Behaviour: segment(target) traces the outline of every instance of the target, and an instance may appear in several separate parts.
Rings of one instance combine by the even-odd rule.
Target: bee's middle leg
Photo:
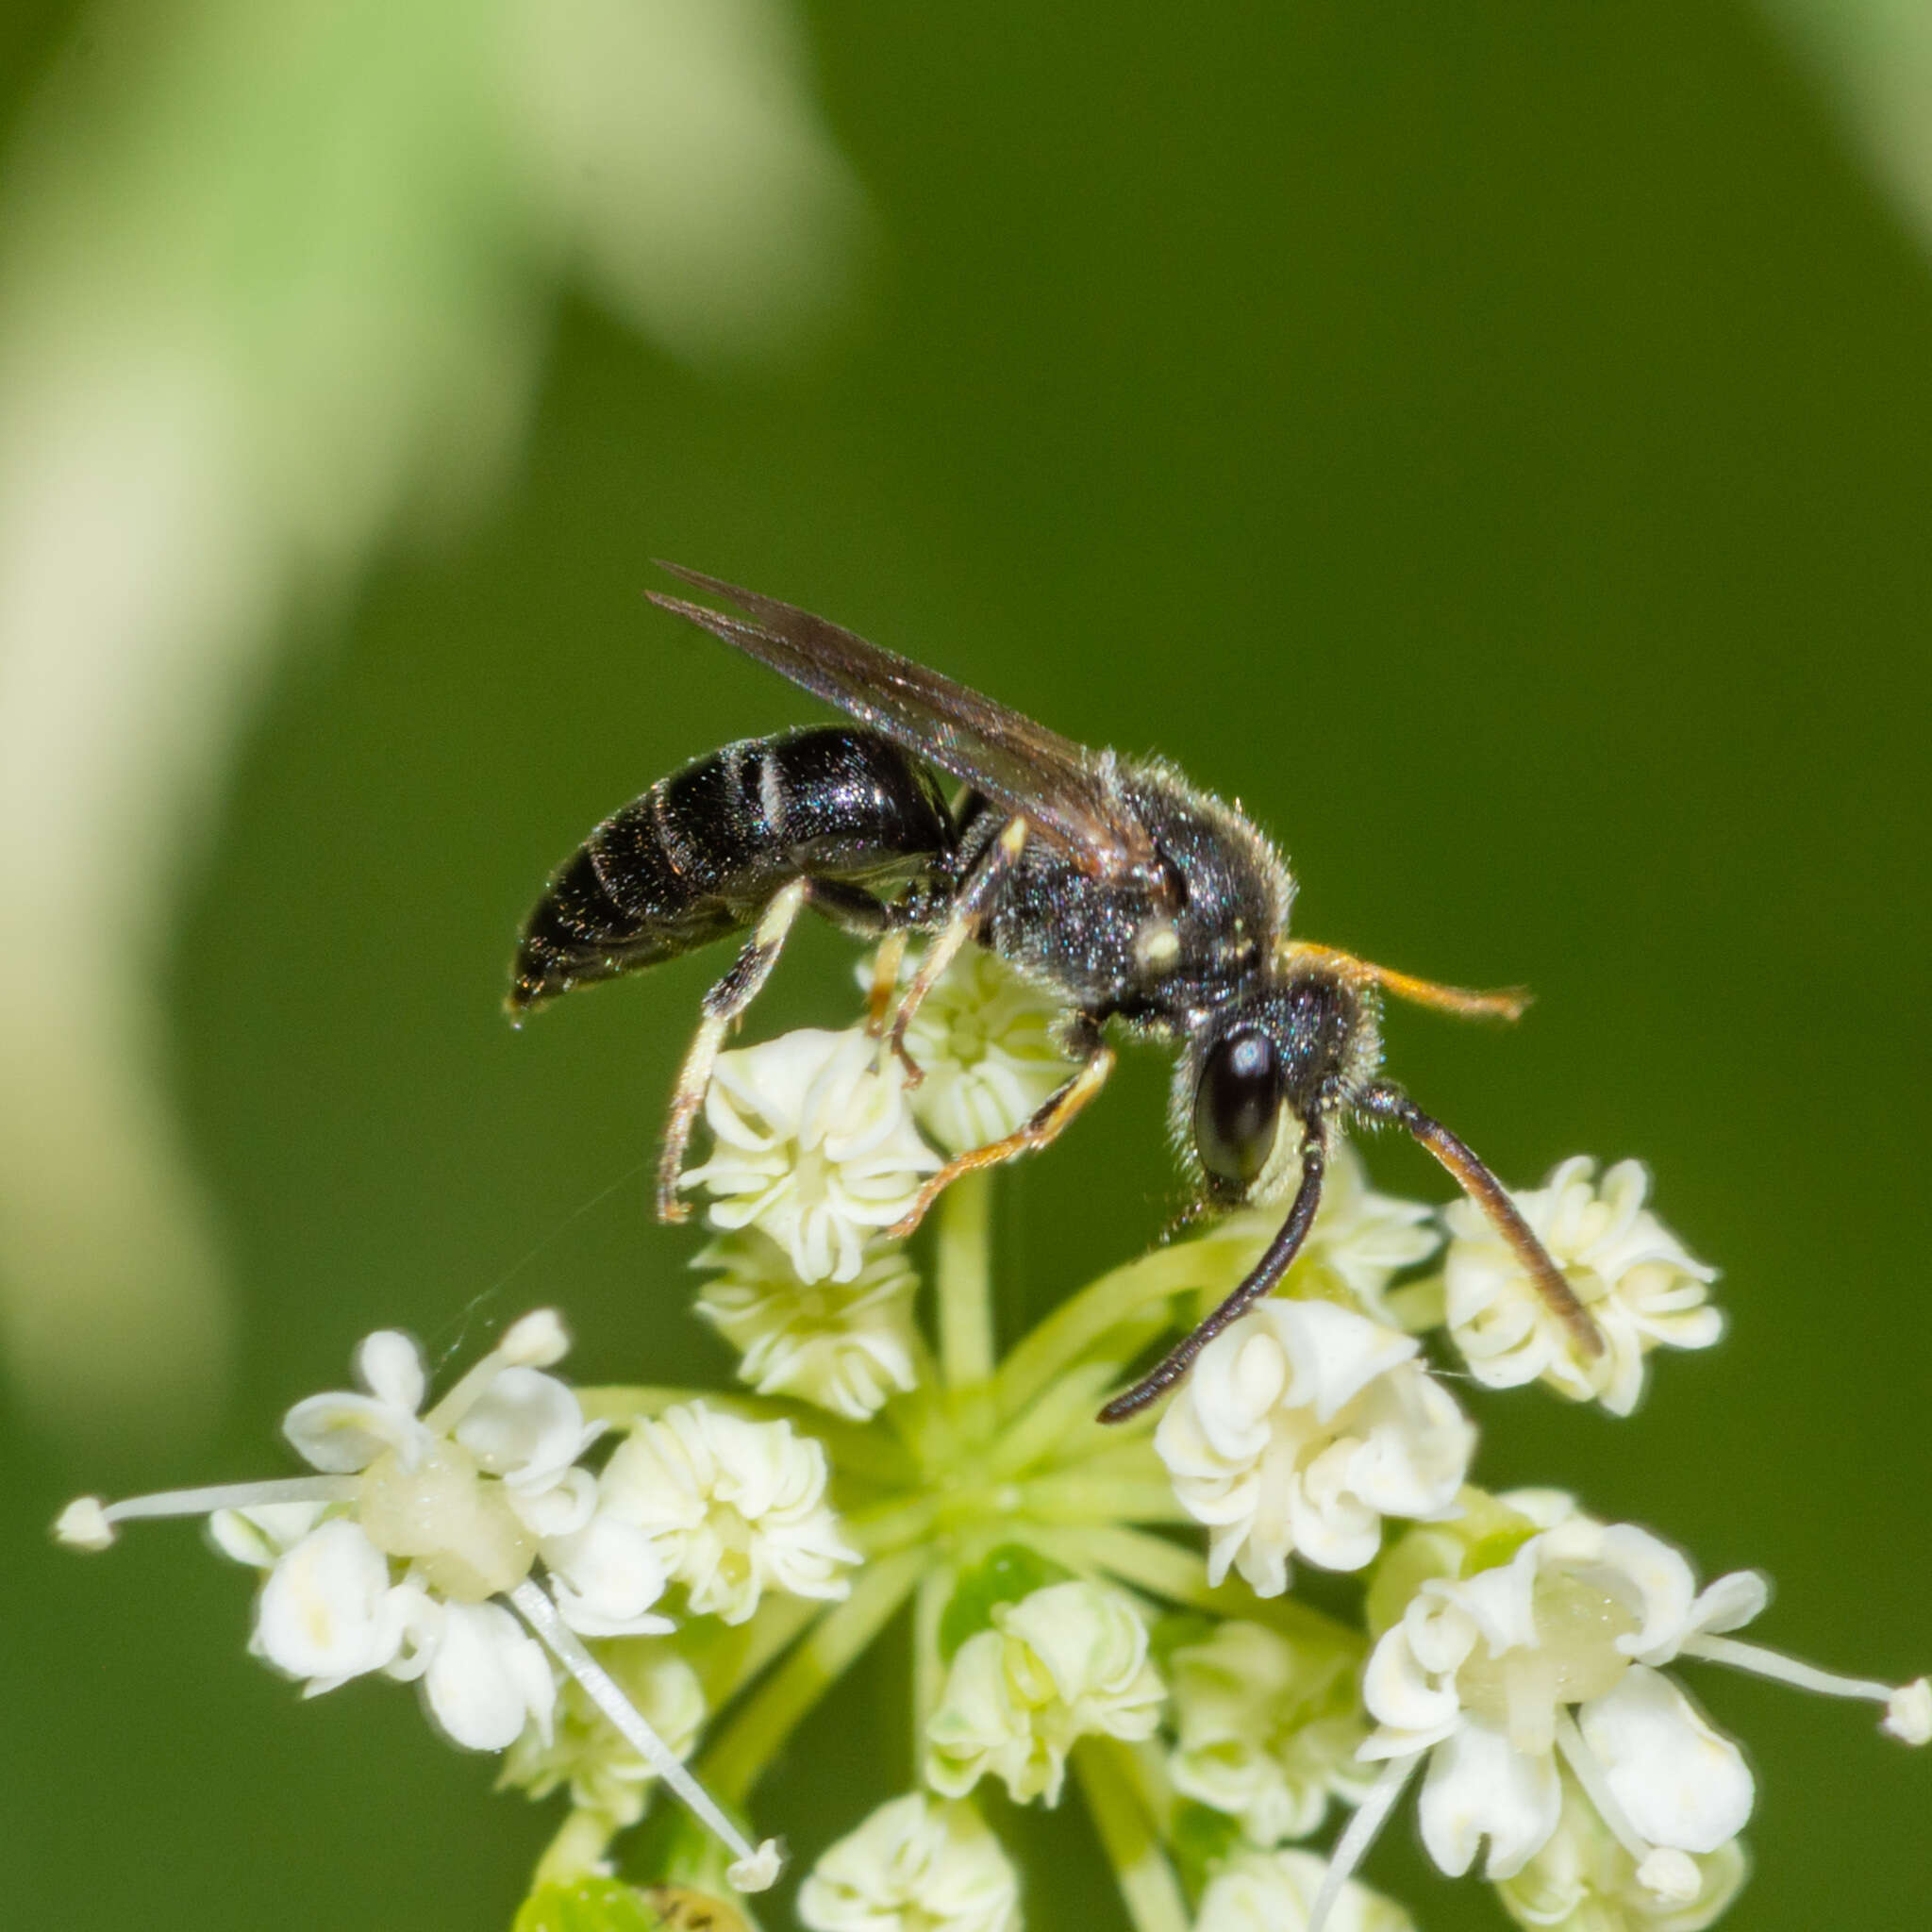
[[[1084,1058],[1071,1077],[1013,1132],[982,1147],[955,1156],[924,1181],[910,1209],[886,1231],[891,1239],[904,1239],[915,1229],[944,1189],[962,1174],[1004,1163],[1024,1154],[1041,1149],[1053,1141],[1102,1089],[1115,1063],[1115,1051],[1101,1041],[1096,1027],[1084,1020],[1075,1035]]]
[[[657,1181],[657,1213],[660,1222],[675,1223],[687,1219],[690,1208],[677,1197],[677,1187],[692,1126],[709,1083],[717,1055],[730,1028],[764,986],[795,920],[812,892],[812,881],[802,876],[787,884],[769,901],[733,966],[704,994],[699,1025],[677,1074],[661,1146]]]
[[[953,900],[949,915],[925,952],[916,974],[893,1014],[890,1036],[891,1048],[905,1069],[908,1085],[918,1085],[924,1073],[911,1058],[905,1044],[909,1024],[934,985],[968,941],[976,935],[993,891],[1023,851],[1027,834],[1026,819],[1015,815],[974,859]]]

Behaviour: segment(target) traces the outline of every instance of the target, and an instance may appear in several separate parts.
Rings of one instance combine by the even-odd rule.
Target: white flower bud
[[[1206,1641],[1175,1649],[1169,1667],[1177,1742],[1167,1762],[1176,1791],[1240,1820],[1248,1841],[1264,1849],[1319,1829],[1333,1792],[1358,1801],[1367,1785],[1355,1755],[1367,1731],[1354,1690],[1352,1658],[1340,1650],[1316,1657],[1261,1624],[1233,1620],[1218,1624]]]
[[[924,1077],[908,1098],[919,1124],[948,1153],[958,1154],[997,1141],[1020,1127],[1075,1072],[1075,1063],[1060,1053],[1057,1028],[1065,1016],[1065,1003],[1026,980],[990,951],[971,946],[960,953],[934,985],[907,1028],[906,1048]],[[918,969],[916,955],[904,961],[902,984]],[[860,969],[860,984],[870,988],[873,969]]]
[[[600,1711],[580,1685],[567,1682],[556,1707],[553,1735],[547,1738],[527,1727],[507,1756],[498,1785],[519,1787],[536,1800],[567,1784],[573,1806],[597,1813],[616,1828],[628,1827],[643,1815],[655,1772]],[[708,1714],[702,1687],[692,1666],[667,1643],[644,1638],[599,1644],[597,1657],[633,1706],[680,1760],[689,1757]]]
[[[710,1242],[692,1265],[721,1271],[703,1288],[696,1308],[741,1354],[740,1377],[761,1393],[794,1396],[858,1422],[873,1416],[892,1394],[915,1388],[918,1339],[911,1309],[918,1279],[897,1243],[874,1242],[850,1281],[801,1282],[786,1250],[762,1233],[751,1230]]]
[[[1474,1204],[1462,1200],[1444,1210],[1452,1237],[1445,1262],[1446,1313],[1450,1331],[1476,1378],[1492,1388],[1515,1387],[1539,1378],[1573,1400],[1598,1400],[1611,1414],[1629,1415],[1643,1391],[1645,1355],[1660,1346],[1702,1350],[1721,1338],[1724,1319],[1707,1295],[1716,1272],[1694,1260],[1644,1206],[1650,1177],[1640,1163],[1628,1159],[1610,1168],[1597,1184],[1593,1161],[1578,1157],[1558,1165],[1543,1189],[1510,1195],[1595,1322],[1607,1346],[1594,1362],[1584,1358],[1567,1324],[1552,1312],[1519,1259]]]
[[[809,1932],[1019,1932],[1018,1876],[996,1839],[971,1805],[936,1802],[917,1791],[878,1807],[856,1830],[827,1848],[798,1891],[798,1916]]]
[[[1694,1856],[1677,1850],[1653,1849],[1640,1861],[1621,1843],[1571,1776],[1563,1774],[1560,1818],[1550,1839],[1518,1873],[1497,1884],[1499,1900],[1519,1925],[1559,1932],[1699,1932],[1722,1916],[1742,1885],[1747,1863],[1741,1844],[1733,1839],[1707,1855]]]
[[[1130,1598],[1111,1586],[1075,1580],[1037,1590],[1019,1602],[994,1607],[993,1627],[968,1638],[954,1656],[939,1707],[927,1724],[926,1781],[944,1796],[961,1797],[985,1774],[998,1776],[1017,1803],[1044,1794],[1048,1806],[1058,1804],[1068,1750],[1080,1736],[1096,1733],[1134,1741],[1150,1736],[1158,1725],[1164,1687],[1147,1654],[1147,1629]]]
[[[637,1424],[608,1463],[601,1485],[607,1509],[651,1536],[672,1579],[687,1587],[692,1611],[739,1624],[753,1616],[767,1587],[815,1599],[845,1596],[851,1585],[840,1568],[859,1562],[859,1554],[844,1544],[836,1514],[824,1500],[828,1471],[822,1444],[795,1434],[789,1421],[749,1423],[699,1402],[677,1405]]]
[[[1247,1850],[1227,1860],[1206,1889],[1192,1932],[1305,1932],[1325,1869],[1322,1858],[1307,1852],[1282,1851],[1268,1854]],[[1414,1932],[1412,1920],[1399,1906],[1352,1880],[1343,1886],[1326,1919],[1324,1932]]]
[[[1376,1556],[1385,1515],[1426,1520],[1451,1512],[1474,1447],[1474,1432],[1446,1391],[1415,1361],[1417,1342],[1338,1305],[1272,1298],[1210,1341],[1158,1425],[1154,1442],[1184,1507],[1209,1529],[1208,1576],[1218,1584],[1233,1566],[1264,1597],[1286,1591],[1291,1553],[1329,1570],[1358,1570]]]
[[[922,1140],[906,1107],[902,1065],[859,1028],[841,1033],[803,1028],[768,1042],[718,1056],[704,1111],[714,1141],[709,1160],[680,1177],[680,1188],[706,1188],[713,1197],[707,1220],[719,1230],[758,1227],[785,1248],[800,1279],[850,1281],[859,1273],[867,1238],[900,1219],[914,1205],[924,1177],[941,1165],[941,1158]]]

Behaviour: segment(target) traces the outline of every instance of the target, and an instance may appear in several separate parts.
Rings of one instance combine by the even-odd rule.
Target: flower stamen
[[[654,1772],[736,1857],[726,1874],[733,1887],[747,1893],[766,1890],[774,1883],[783,1864],[777,1840],[766,1840],[755,1849],[569,1627],[548,1596],[527,1578],[508,1592],[508,1600],[539,1639]]]
[[[64,1546],[85,1551],[106,1550],[116,1539],[116,1525],[126,1521],[208,1515],[224,1510],[243,1510],[293,1503],[325,1504],[354,1500],[360,1487],[356,1477],[316,1475],[254,1482],[208,1486],[152,1493],[104,1505],[98,1497],[82,1497],[70,1504],[56,1521],[52,1534]]]
[[[1889,1735],[1914,1747],[1932,1742],[1932,1683],[1923,1677],[1904,1686],[1854,1678],[1824,1671],[1764,1647],[1720,1636],[1702,1636],[1684,1644],[1681,1654],[1755,1674],[1822,1695],[1881,1704],[1887,1710],[1880,1727]]]

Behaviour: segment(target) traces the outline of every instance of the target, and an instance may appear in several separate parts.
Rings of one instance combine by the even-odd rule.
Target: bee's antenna
[[[1448,1172],[1481,1210],[1529,1274],[1550,1312],[1561,1320],[1587,1359],[1597,1360],[1606,1351],[1604,1335],[1534,1231],[1528,1225],[1492,1172],[1458,1136],[1424,1112],[1392,1083],[1378,1081],[1369,1086],[1355,1101],[1357,1110],[1372,1118],[1393,1122],[1407,1130]]]
[[[1304,1122],[1301,1180],[1287,1217],[1258,1263],[1227,1298],[1144,1377],[1099,1411],[1098,1421],[1108,1424],[1123,1422],[1152,1403],[1184,1375],[1203,1348],[1276,1286],[1298,1254],[1313,1223],[1320,1204],[1327,1157],[1326,1129],[1317,1118]]]

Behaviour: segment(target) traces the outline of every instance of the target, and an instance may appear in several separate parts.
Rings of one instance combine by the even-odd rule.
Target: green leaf
[[[948,1662],[968,1638],[992,1625],[992,1612],[998,1606],[1022,1600],[1038,1589],[1073,1579],[1074,1573],[1028,1546],[1012,1542],[995,1547],[980,1564],[963,1574],[939,1622],[938,1641],[941,1657]]]

